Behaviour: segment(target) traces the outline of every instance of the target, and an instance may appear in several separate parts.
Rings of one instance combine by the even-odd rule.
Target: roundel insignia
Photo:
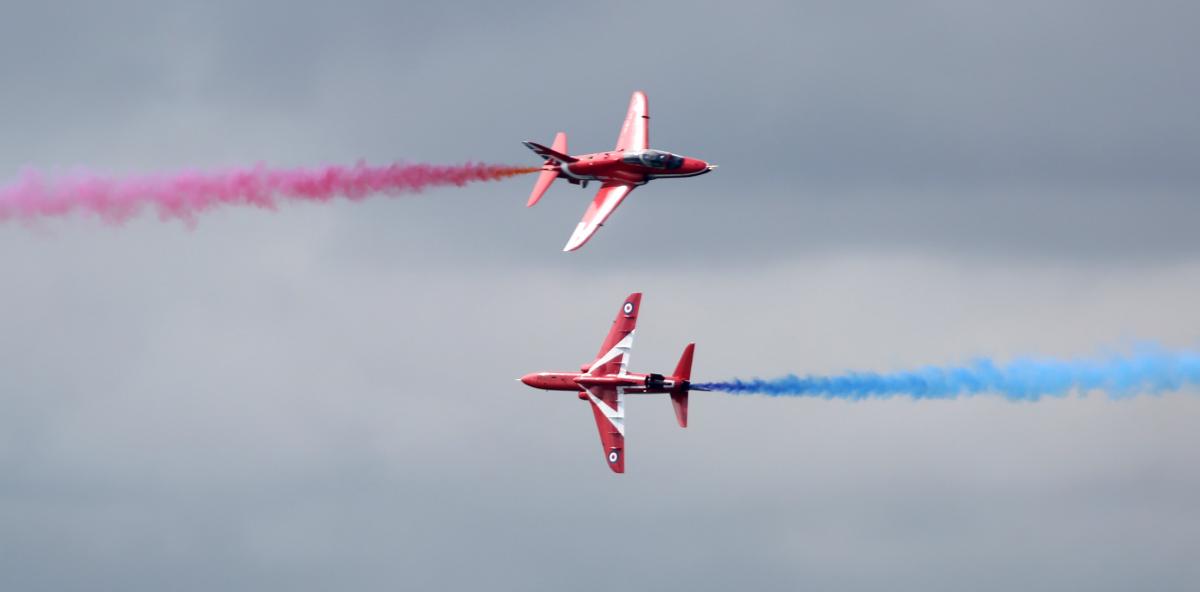
[[[613,450],[608,454],[608,459],[610,463],[615,463],[618,461],[619,455],[617,451]]]
[[[623,311],[625,315],[631,315],[634,310],[634,306],[632,302],[626,302],[623,307]]]

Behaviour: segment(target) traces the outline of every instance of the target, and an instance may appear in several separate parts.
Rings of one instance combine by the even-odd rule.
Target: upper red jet
[[[634,293],[625,299],[595,360],[581,366],[580,372],[544,372],[527,374],[519,380],[527,385],[539,389],[577,392],[580,399],[590,401],[607,462],[615,473],[624,473],[624,397],[628,394],[669,394],[679,426],[687,427],[688,390],[701,390],[690,386],[690,377],[695,344],[687,345],[672,375],[628,373],[627,366],[640,305],[641,293]]]
[[[585,187],[589,181],[600,181],[602,185],[563,250],[572,251],[585,244],[628,194],[636,187],[656,178],[685,177],[697,176],[711,171],[717,167],[704,161],[648,148],[648,108],[645,93],[636,90],[632,96],[627,114],[615,148],[611,151],[573,156],[567,154],[567,140],[564,132],[557,133],[551,149],[529,140],[522,143],[546,160],[526,206],[532,207],[542,196],[556,178],[563,177],[570,183]]]

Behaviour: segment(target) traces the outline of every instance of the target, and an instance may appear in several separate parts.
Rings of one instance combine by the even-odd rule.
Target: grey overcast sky
[[[1200,166],[1200,42],[1196,2],[444,2],[113,2],[9,5],[0,24],[0,177],[13,178],[25,167],[130,172],[239,165],[418,161],[535,163],[518,142],[566,131],[577,152],[610,148],[632,89],[649,93],[652,145],[720,163],[716,174],[640,188],[582,252],[559,252],[591,194],[556,185],[535,209],[523,208],[532,178],[353,203],[212,211],[193,230],[148,214],[119,228],[84,217],[0,226],[0,265],[8,274],[0,300],[0,587],[5,590],[733,590],[1195,590],[1200,583],[1199,393],[1191,391],[1116,401],[1097,394],[1018,405],[987,396],[947,402],[786,400],[713,394],[693,397],[690,428],[679,431],[663,398],[629,402],[627,474],[616,477],[604,466],[590,411],[571,394],[534,392],[511,380],[527,371],[574,368],[593,354],[624,294],[645,291],[634,369],[669,370],[685,342],[697,341],[697,378],[898,369],[989,356],[1078,356],[1141,341],[1193,348],[1200,337]]]

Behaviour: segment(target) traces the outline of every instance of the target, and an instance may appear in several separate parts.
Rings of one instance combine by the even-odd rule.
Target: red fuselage
[[[560,175],[575,183],[582,181],[614,181],[635,185],[640,185],[657,178],[698,176],[709,172],[717,167],[705,161],[657,150],[626,151],[622,150],[609,151],[575,156],[576,161],[559,165]]]
[[[688,381],[674,376],[665,376],[658,374],[591,375],[580,372],[540,372],[527,374],[519,380],[530,387],[546,390],[581,392],[587,387],[596,387],[605,386],[613,388],[622,388],[625,394],[658,394],[671,393],[686,389],[689,385]],[[587,399],[586,395],[581,394],[580,398]]]

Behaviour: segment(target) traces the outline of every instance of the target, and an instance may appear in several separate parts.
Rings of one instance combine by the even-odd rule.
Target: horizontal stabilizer
[[[537,203],[555,179],[559,177],[559,164],[549,157],[543,155],[546,161],[527,202],[527,207],[531,207]],[[548,153],[560,155],[570,158],[567,154],[567,138],[565,132],[557,132],[551,149],[545,149]],[[541,155],[540,149],[545,148],[533,142],[525,142],[525,145]]]
[[[547,164],[543,168],[536,181],[533,189],[527,202],[527,207],[531,207],[536,204],[559,175],[558,170],[556,166]]]
[[[687,428],[688,402],[688,398],[689,394],[687,390],[684,390],[670,394],[672,403],[679,426],[683,428]]]
[[[564,153],[542,145],[532,141],[524,141],[523,144],[532,151],[545,159],[554,161],[560,163],[572,163],[577,161],[578,159]],[[565,142],[565,134],[564,137],[564,144]]]

